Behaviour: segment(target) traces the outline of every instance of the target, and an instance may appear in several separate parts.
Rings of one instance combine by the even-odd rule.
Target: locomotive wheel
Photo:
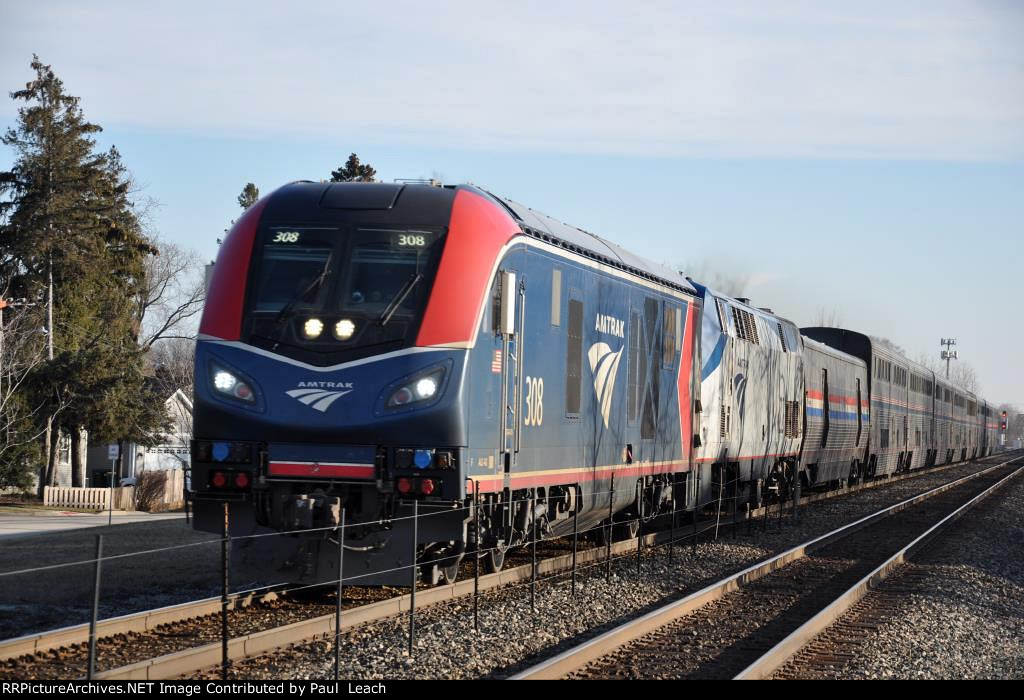
[[[780,502],[787,500],[789,495],[789,485],[782,463],[775,463],[770,470],[767,479],[764,480],[763,491],[764,503]]]
[[[453,584],[458,579],[460,564],[457,560],[455,563],[448,566],[441,567],[442,578],[446,584]]]
[[[848,479],[848,485],[852,487],[857,484],[860,480],[860,473],[859,464],[856,460],[851,463],[849,478]]]
[[[489,573],[496,573],[501,571],[504,565],[505,557],[508,548],[502,543],[498,543],[493,547],[489,548],[484,558],[485,570]]]
[[[618,525],[619,530],[627,539],[636,539],[640,529],[639,519],[631,517],[630,519]]]
[[[455,563],[447,566],[438,564],[426,564],[420,565],[420,576],[423,582],[428,585],[437,585],[441,583],[451,584],[455,582],[459,573],[459,564]]]

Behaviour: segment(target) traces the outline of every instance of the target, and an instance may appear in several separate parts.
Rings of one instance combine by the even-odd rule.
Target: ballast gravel
[[[634,555],[613,561],[611,579],[607,580],[603,561],[580,570],[577,594],[573,597],[568,574],[537,582],[535,610],[530,607],[530,584],[518,584],[480,595],[480,633],[473,630],[473,603],[472,596],[416,611],[416,637],[410,656],[408,616],[387,619],[346,631],[341,638],[341,677],[367,679],[506,677],[542,656],[576,644],[642,612],[682,596],[760,560],[889,505],[979,469],[977,464],[967,464],[800,507],[798,523],[789,513],[750,523],[741,523],[734,534],[730,521],[723,522],[718,541],[701,543],[694,551],[688,543],[675,547],[673,565],[669,567],[666,547],[646,550],[638,575]],[[321,639],[234,663],[232,673],[235,678],[300,679],[326,679],[334,676],[334,641]],[[219,669],[211,669],[198,677],[219,678]]]
[[[1024,474],[959,519],[839,621],[872,616],[872,626],[860,625],[859,650],[853,659],[828,669],[802,669],[799,656],[780,671],[782,676],[811,678],[980,679],[1024,679]],[[841,626],[828,629],[815,642],[828,649],[831,635],[840,634]]]

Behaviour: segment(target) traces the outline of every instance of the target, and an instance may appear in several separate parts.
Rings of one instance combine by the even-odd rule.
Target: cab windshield
[[[258,242],[253,263],[247,314],[249,341],[315,364],[330,364],[403,347],[411,342],[420,320],[439,259],[444,233],[437,229],[408,227],[384,228],[355,227],[351,229],[281,226],[265,229]]]

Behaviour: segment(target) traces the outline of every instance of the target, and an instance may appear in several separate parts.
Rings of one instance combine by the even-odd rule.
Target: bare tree
[[[184,445],[189,445],[193,437],[193,404],[195,340],[186,338],[165,339],[154,345],[149,354],[149,358],[154,377],[160,388],[161,396],[171,399],[168,403],[168,417],[174,432]],[[186,481],[185,487],[187,492],[187,481],[191,466],[189,458],[175,451],[173,455],[179,462],[185,473]],[[181,391],[181,397],[177,396],[177,391]]]
[[[198,255],[175,244],[153,238],[159,254],[147,260],[145,291],[139,305],[142,346],[148,350],[149,369],[163,399],[171,399],[166,418],[186,445],[192,438],[192,399],[194,375],[195,323],[205,301],[205,269]],[[188,461],[175,453],[184,468],[188,470]],[[178,390],[183,394],[181,402],[174,398]]]
[[[843,323],[843,318],[840,312],[837,308],[832,308],[829,312],[823,307],[819,307],[815,319],[815,325],[819,327],[840,328]]]
[[[193,395],[195,340],[187,337],[162,340],[151,348],[149,358],[154,380],[160,388],[160,395],[166,398],[171,397],[175,392],[180,390],[188,402],[184,407],[177,404],[169,410],[171,420],[187,438],[191,438],[191,404]]]
[[[977,394],[979,388],[979,384],[976,372],[970,364],[958,359],[950,368],[950,382],[965,391]]]
[[[192,339],[195,334],[194,323],[203,306],[205,290],[203,265],[198,255],[171,242],[153,237],[151,242],[160,251],[158,255],[148,257],[146,261],[146,282],[137,301],[140,329],[140,343],[143,348],[151,348],[157,341],[169,339]]]
[[[944,376],[944,366],[940,364],[937,358],[930,354],[925,352],[920,352],[915,361],[920,365],[935,373]]]
[[[977,374],[972,365],[961,359],[957,359],[950,365],[949,383],[965,391],[977,394],[980,388]],[[923,352],[918,355],[917,362],[932,371],[942,379],[946,379],[946,363],[933,354]]]
[[[45,352],[42,340],[41,323],[37,313],[16,308],[0,309],[0,395],[0,487],[27,487],[31,481],[31,475],[34,470],[33,459],[38,459],[39,442],[45,432],[46,400],[28,387],[34,372],[45,360]]]
[[[150,349],[148,357],[153,374],[161,389],[163,395],[168,396],[178,389],[182,390],[185,395],[191,397],[193,389],[195,342],[193,338],[169,338],[157,343]]]

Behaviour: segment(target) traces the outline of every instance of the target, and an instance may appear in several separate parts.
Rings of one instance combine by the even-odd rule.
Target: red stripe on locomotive
[[[693,354],[694,332],[694,304],[688,303],[686,311],[684,337],[679,370],[677,380],[681,435],[682,458],[688,466],[691,458],[692,434],[691,378]]]
[[[274,476],[290,476],[324,478],[345,478],[343,477],[370,479],[374,478],[374,466],[370,464],[333,464],[278,462],[270,462],[267,475]]]
[[[447,238],[434,285],[416,342],[417,346],[433,346],[471,342],[475,336],[477,315],[486,298],[492,270],[502,247],[521,230],[513,219],[497,205],[478,194],[465,190],[458,190],[454,200]]]
[[[259,220],[269,197],[265,197],[249,208],[230,230],[220,247],[206,299],[214,303],[205,303],[199,330],[200,334],[211,336],[226,340],[240,340],[247,276]]]

